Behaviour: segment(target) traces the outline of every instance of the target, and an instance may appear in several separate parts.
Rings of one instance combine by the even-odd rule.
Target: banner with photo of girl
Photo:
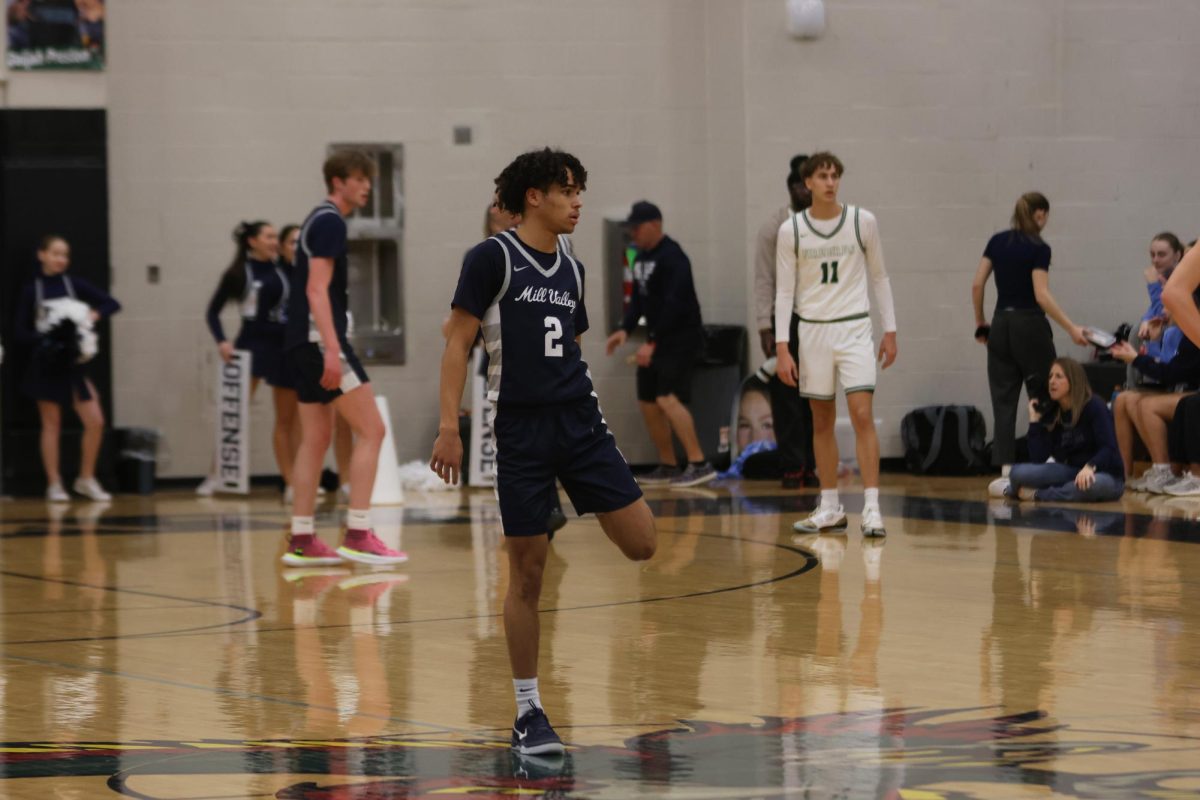
[[[731,463],[729,469],[721,473],[721,478],[777,479],[782,475],[781,471],[770,396],[769,384],[775,369],[775,358],[770,358],[755,372],[742,381],[732,409],[732,426],[734,433],[731,451]]]
[[[55,70],[102,70],[104,66],[104,28],[105,0],[6,0],[8,41],[7,46],[7,68],[16,71]]]

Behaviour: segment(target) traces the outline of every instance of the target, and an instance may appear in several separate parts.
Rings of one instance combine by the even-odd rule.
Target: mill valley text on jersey
[[[571,255],[561,236],[553,252],[541,252],[524,243],[514,231],[505,231],[482,242],[467,253],[452,304],[481,320],[485,346],[488,354],[488,396],[500,406],[536,406],[568,402],[592,395],[593,387],[576,338],[589,328],[584,301],[584,266]]]

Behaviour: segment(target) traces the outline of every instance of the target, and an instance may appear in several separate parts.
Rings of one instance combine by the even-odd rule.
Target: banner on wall
[[[742,477],[752,479],[777,479],[781,475],[771,399],[770,381],[774,374],[776,360],[772,357],[760,369],[743,380],[734,399],[732,414],[732,441],[728,443],[731,451],[731,463],[729,469],[722,473],[722,477]]]
[[[485,357],[484,348],[476,347],[474,353],[470,377],[472,404],[470,447],[468,467],[468,485],[474,487],[489,487],[494,485],[496,465],[496,454],[493,427],[493,405],[487,398],[486,384],[487,380],[483,365]]]
[[[249,399],[251,383],[251,352],[237,349],[229,362],[218,363],[216,440],[218,492],[249,494],[249,466],[250,428]]]
[[[102,70],[104,66],[105,0],[6,0],[7,22],[7,68],[16,71],[55,70]]]

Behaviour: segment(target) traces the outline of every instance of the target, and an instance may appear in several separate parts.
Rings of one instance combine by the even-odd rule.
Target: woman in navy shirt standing
[[[103,437],[105,418],[95,387],[88,377],[86,364],[52,365],[36,352],[21,387],[23,393],[37,401],[41,422],[40,448],[47,481],[46,499],[51,502],[67,502],[71,498],[63,487],[59,467],[59,443],[61,427],[61,406],[72,404],[84,427],[81,445],[80,474],[72,486],[76,492],[96,501],[106,501],[112,499],[95,478],[95,468]],[[38,324],[48,312],[49,302],[66,296],[89,305],[92,322],[96,322],[119,311],[121,305],[107,293],[83,279],[66,275],[70,262],[69,243],[62,236],[48,235],[42,241],[37,253],[40,273],[23,287],[16,313],[16,331],[20,340],[35,347],[46,344],[46,332]]]
[[[290,493],[294,427],[297,414],[297,395],[283,356],[283,344],[288,300],[291,289],[288,268],[278,263],[279,237],[274,228],[265,221],[239,223],[233,236],[237,249],[208,306],[206,319],[222,359],[228,362],[236,349],[251,352],[252,396],[263,379],[272,387],[275,414],[273,444],[276,461],[288,492]],[[230,302],[238,302],[241,311],[242,323],[236,340],[231,343],[226,337],[220,319],[220,312]],[[202,496],[212,495],[216,481],[210,476],[196,490]]]
[[[1015,458],[1015,431],[1017,411],[1022,385],[1031,400],[1046,397],[1046,377],[1056,356],[1052,333],[1046,315],[1052,317],[1069,335],[1076,344],[1087,345],[1083,330],[1069,319],[1048,289],[1048,273],[1051,261],[1051,249],[1040,236],[1049,216],[1049,202],[1042,193],[1032,192],[1020,196],[1014,211],[1011,228],[991,236],[971,287],[976,323],[976,340],[988,346],[988,377],[993,409],[994,462],[1006,476]],[[984,294],[989,274],[994,274],[997,300],[991,324],[984,317]]]

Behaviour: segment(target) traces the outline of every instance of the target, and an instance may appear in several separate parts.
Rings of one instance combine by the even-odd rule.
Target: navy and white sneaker
[[[674,489],[692,487],[717,479],[717,473],[710,463],[706,462],[698,465],[689,463],[686,468],[669,482],[669,488]]]
[[[519,717],[513,724],[511,743],[512,750],[523,755],[536,755],[561,754],[565,753],[565,748],[561,740],[552,728],[544,711],[540,708],[534,708]]]

